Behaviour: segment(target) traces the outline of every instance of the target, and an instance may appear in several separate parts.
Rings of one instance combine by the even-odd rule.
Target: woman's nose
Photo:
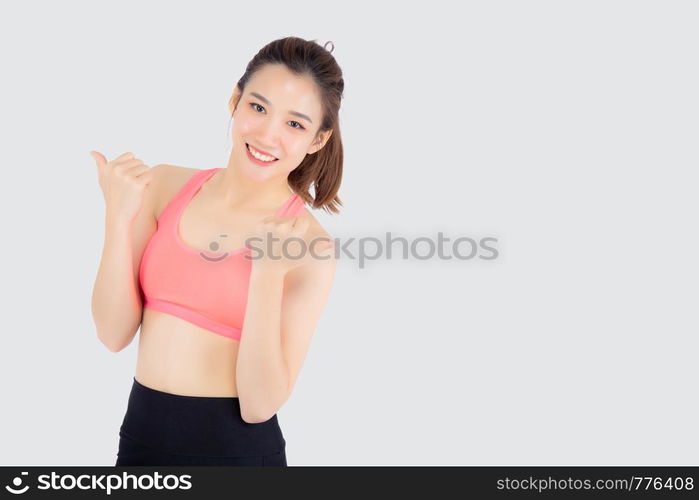
[[[278,149],[279,139],[280,136],[279,131],[276,125],[265,125],[259,132],[258,139],[259,143],[256,145],[260,148],[272,152]]]

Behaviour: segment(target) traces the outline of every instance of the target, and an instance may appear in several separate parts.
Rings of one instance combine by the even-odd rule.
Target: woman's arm
[[[142,255],[145,247],[157,227],[154,208],[156,197],[156,181],[161,165],[156,165],[153,169],[153,180],[145,189],[143,204],[139,212],[130,223],[106,210],[104,245],[100,264],[92,294],[92,313],[99,340],[112,352],[117,352],[129,345],[138,329],[142,319],[142,302],[139,280],[139,269]]]
[[[257,271],[254,266],[251,274],[249,292],[236,366],[236,376],[242,419],[249,423],[264,422],[273,416],[290,396],[308,350],[313,333],[331,290],[336,267],[334,255],[327,260],[317,259],[309,265],[292,270],[286,276],[274,271]]]

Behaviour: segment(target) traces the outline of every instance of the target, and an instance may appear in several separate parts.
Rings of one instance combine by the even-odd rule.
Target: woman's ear
[[[233,115],[236,109],[241,96],[241,92],[237,84],[232,95],[230,99],[229,100],[229,108],[231,115]]]
[[[308,155],[314,153],[320,150],[328,141],[332,134],[332,129],[321,133],[318,137],[312,144],[308,151]]]

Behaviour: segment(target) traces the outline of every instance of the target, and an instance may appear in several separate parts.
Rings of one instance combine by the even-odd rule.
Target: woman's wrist
[[[118,230],[128,230],[131,225],[131,220],[124,216],[118,213],[112,212],[107,210],[105,214],[105,223],[108,228],[112,228]]]

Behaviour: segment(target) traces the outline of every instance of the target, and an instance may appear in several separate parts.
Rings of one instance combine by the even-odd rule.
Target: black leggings
[[[127,408],[119,434],[120,438],[116,466],[149,465],[220,465],[243,466],[287,466],[285,451],[286,442],[279,426],[276,414],[265,422],[250,424],[241,418],[239,399],[235,397],[206,397],[178,395],[160,391],[142,385],[134,377]]]

